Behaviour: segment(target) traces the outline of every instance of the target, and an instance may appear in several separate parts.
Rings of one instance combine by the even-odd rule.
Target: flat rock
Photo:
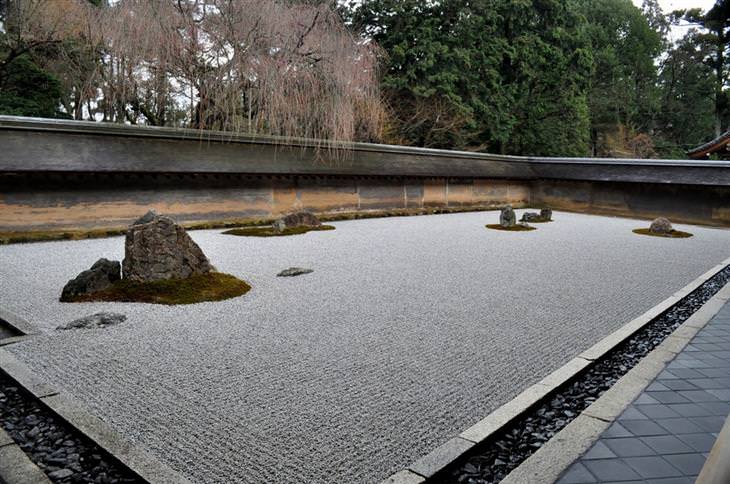
[[[117,261],[112,261],[102,258],[93,264],[91,268],[82,272],[75,278],[67,282],[62,291],[60,301],[70,301],[76,296],[91,294],[106,289],[121,278],[120,271],[120,263]]]
[[[122,323],[127,319],[126,315],[108,312],[102,312],[77,319],[65,325],[58,326],[56,329],[61,330],[78,329],[101,328]]]
[[[277,274],[277,277],[290,277],[297,276],[314,272],[312,269],[293,267],[284,270]]]
[[[200,274],[206,274],[215,270],[198,245],[190,238],[185,229],[170,218],[155,214],[151,211],[138,220],[146,222],[133,225],[127,230],[125,244],[125,257],[122,263],[122,269],[123,277],[131,281],[144,282],[172,279],[181,279]]]

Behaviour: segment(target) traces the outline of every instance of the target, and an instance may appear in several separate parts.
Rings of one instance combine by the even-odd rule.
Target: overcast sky
[[[665,14],[667,14],[675,10],[681,9],[700,8],[706,11],[710,9],[715,4],[715,0],[658,0]],[[677,40],[683,36],[689,26],[674,26],[670,34],[670,38],[673,40]],[[642,0],[633,0],[634,3],[641,8]]]

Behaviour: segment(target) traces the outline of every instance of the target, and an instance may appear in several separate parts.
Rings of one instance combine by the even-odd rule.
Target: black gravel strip
[[[588,407],[630,370],[645,356],[660,344],[695,312],[720,290],[730,279],[730,266],[728,266],[604,357],[596,362],[587,370],[562,387],[543,404],[535,408],[499,433],[493,438],[476,448],[475,452],[456,463],[440,475],[434,477],[430,482],[437,483],[494,484],[499,482]]]
[[[144,482],[107,453],[56,416],[33,396],[0,370],[0,424],[37,466],[43,470],[53,483],[133,483]]]

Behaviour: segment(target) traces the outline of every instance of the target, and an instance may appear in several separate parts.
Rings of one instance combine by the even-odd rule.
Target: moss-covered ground
[[[519,224],[508,228],[503,226],[499,224],[489,224],[485,226],[489,229],[505,231],[519,232],[523,232],[536,230],[536,228],[531,226],[526,227]]]
[[[229,274],[215,272],[202,275],[197,275],[184,279],[175,279],[155,281],[142,283],[126,280],[120,280],[107,289],[89,295],[79,296],[65,302],[132,302],[171,305],[191,304],[209,301],[218,301],[238,297],[248,292],[251,288],[247,283]]]
[[[303,234],[312,231],[324,231],[335,230],[334,226],[327,225],[315,226],[317,227],[303,226],[293,227],[287,228],[280,232],[276,231],[273,227],[245,227],[233,229],[223,232],[225,234],[239,236],[264,237],[271,237],[295,235]]]
[[[640,235],[645,235],[657,237],[670,238],[688,238],[693,236],[693,234],[686,232],[674,230],[668,233],[660,233],[652,232],[647,228],[642,228],[638,229],[634,229],[633,232]]]

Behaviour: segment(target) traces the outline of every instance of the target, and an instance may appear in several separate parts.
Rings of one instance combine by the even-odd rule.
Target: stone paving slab
[[[636,483],[694,483],[730,411],[730,303],[725,303],[724,307],[691,341],[601,436],[585,454],[569,468],[556,483],[560,484],[592,484],[630,481]]]
[[[646,222],[556,212],[556,221],[525,234],[485,230],[484,225],[498,221],[498,212],[449,215],[338,222],[336,231],[267,239],[232,237],[216,231],[190,232],[218,268],[250,282],[254,288],[245,296],[224,302],[175,307],[120,303],[62,304],[56,300],[66,281],[101,257],[120,259],[124,250],[122,238],[44,243],[0,247],[0,303],[44,332],[39,337],[4,347],[41,377],[73,397],[110,426],[196,482],[378,482],[438,448],[617,329],[676,292],[729,256],[729,230],[678,226],[695,234],[691,239],[662,239],[635,235],[630,231]],[[97,330],[56,332],[53,327],[101,310],[126,313],[128,320],[119,326]],[[298,278],[276,278],[281,269],[294,266],[313,267],[314,273]]]

